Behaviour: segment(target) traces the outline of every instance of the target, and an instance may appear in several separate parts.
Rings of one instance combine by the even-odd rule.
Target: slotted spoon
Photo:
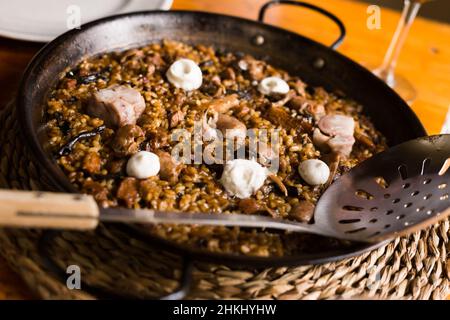
[[[450,215],[450,135],[438,135],[412,140],[391,148],[361,163],[333,183],[322,195],[315,209],[313,224],[306,224],[256,215],[167,212],[140,209],[134,210],[119,208],[99,208],[92,196],[81,195],[18,191],[0,191],[0,226],[82,229],[93,229],[98,225],[98,221],[133,223],[163,223],[209,225],[235,226],[278,229],[290,231],[316,234],[341,239],[365,242],[375,242],[406,234],[433,224]]]

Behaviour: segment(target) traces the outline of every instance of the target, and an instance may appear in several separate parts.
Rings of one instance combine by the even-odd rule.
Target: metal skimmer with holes
[[[316,207],[314,226],[329,235],[333,235],[338,238],[345,238],[364,241],[377,241],[408,233],[432,224],[450,214],[450,135],[439,135],[415,139],[391,148],[367,160],[348,172],[332,184],[321,197]]]

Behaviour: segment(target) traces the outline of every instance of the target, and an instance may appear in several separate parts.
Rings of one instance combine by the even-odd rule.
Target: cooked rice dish
[[[338,93],[328,92],[322,88],[309,86],[297,77],[244,53],[222,51],[203,45],[193,46],[171,40],[121,52],[112,52],[86,59],[65,73],[49,96],[45,113],[51,151],[72,184],[82,192],[92,194],[101,207],[149,208],[166,211],[201,212],[219,214],[237,213],[266,215],[313,224],[314,205],[330,183],[354,166],[386,148],[385,139],[362,112],[364,107]],[[253,229],[180,225],[145,226],[150,233],[191,247],[218,252],[263,256],[280,256],[302,251],[315,251],[346,244],[339,241],[304,235]],[[247,162],[237,162],[227,158],[223,163],[183,163],[173,157],[172,153],[179,142],[170,138],[181,129],[193,134],[196,123],[203,123],[203,149],[221,132],[240,137],[248,130],[278,132],[277,156],[269,141],[262,141],[256,153],[250,153],[248,137],[239,142],[225,139],[226,143],[236,143],[237,148],[243,148]],[[269,172],[268,167],[277,157],[277,170]],[[212,134],[213,138],[205,139],[205,134]]]

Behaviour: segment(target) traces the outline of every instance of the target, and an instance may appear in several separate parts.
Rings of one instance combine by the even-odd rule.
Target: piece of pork
[[[336,136],[332,138],[327,142],[327,143],[330,148],[334,153],[342,155],[346,157],[350,155],[353,146],[355,142],[355,138],[352,136]]]
[[[313,132],[313,142],[316,147],[324,152],[330,152],[330,148],[327,143],[331,137],[328,136],[324,134],[317,128],[315,128]]]
[[[99,90],[93,94],[89,102],[86,110],[89,115],[102,119],[107,127],[116,128],[129,124],[136,124],[137,119],[141,116],[145,108],[145,101],[141,94],[135,89],[120,85],[113,85],[111,87]]]
[[[354,137],[355,123],[352,117],[340,115],[327,115],[322,117],[318,123],[318,128],[315,129],[313,133],[313,142],[318,148],[325,152],[330,152],[341,155],[345,157],[349,157],[356,139]]]
[[[332,115],[323,116],[318,123],[319,130],[325,134],[332,137],[337,136],[353,136],[355,128],[355,122],[352,117],[336,114]]]

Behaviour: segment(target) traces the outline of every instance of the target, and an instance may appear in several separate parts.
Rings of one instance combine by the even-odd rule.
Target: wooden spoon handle
[[[20,191],[14,190],[0,190],[0,227],[46,228],[57,229],[74,229],[79,230],[94,229],[98,225],[99,209],[95,201],[92,196],[77,194],[72,194],[41,192]]]

